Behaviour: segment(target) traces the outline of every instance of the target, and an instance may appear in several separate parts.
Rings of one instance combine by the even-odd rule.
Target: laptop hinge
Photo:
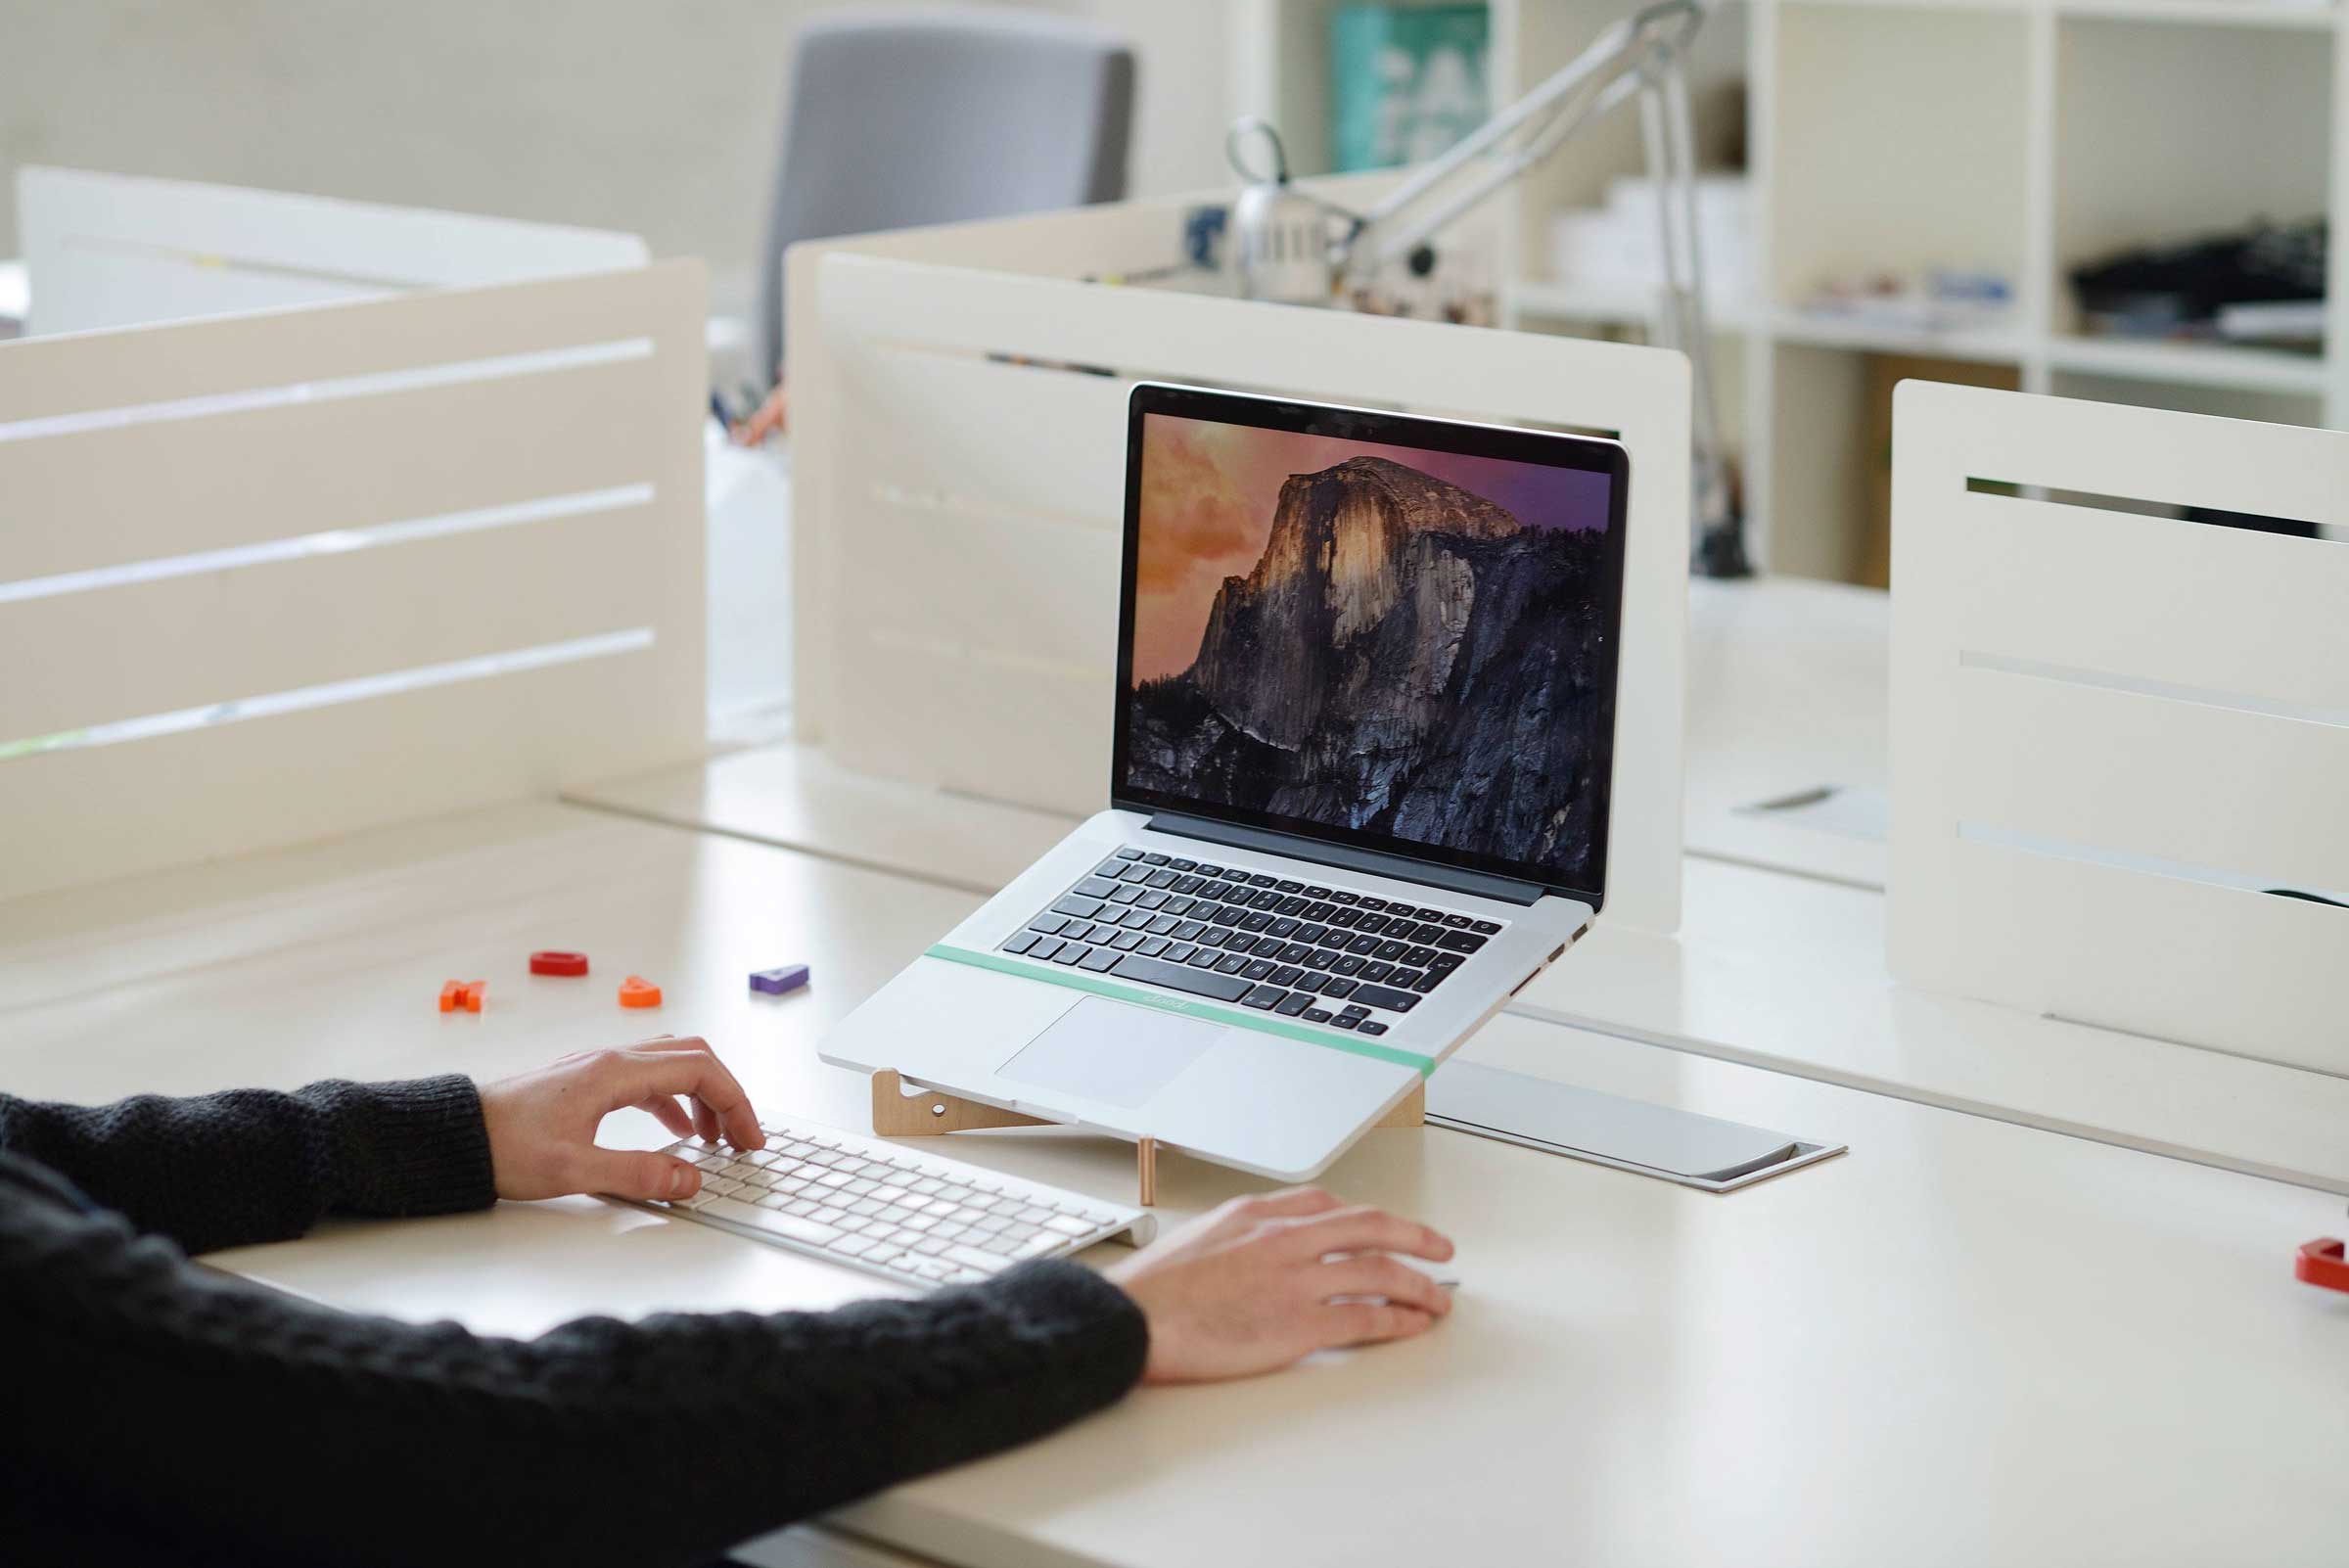
[[[1481,872],[1434,865],[1404,856],[1309,839],[1297,835],[1169,812],[1153,814],[1148,825],[1154,831],[1356,870],[1392,879],[1412,882],[1469,896],[1531,906],[1543,897],[1546,890],[1539,884]]]

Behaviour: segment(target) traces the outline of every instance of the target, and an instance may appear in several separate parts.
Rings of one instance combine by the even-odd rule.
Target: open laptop
[[[1046,1119],[1161,1143],[1262,1175],[1294,1179],[1317,1174],[1588,928],[1605,888],[1629,454],[1612,441],[1143,383],[1130,393],[1111,803],[852,1014],[822,1044],[821,1057]]]

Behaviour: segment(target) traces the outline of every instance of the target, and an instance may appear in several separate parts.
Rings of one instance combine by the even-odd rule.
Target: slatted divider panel
[[[1898,979],[2066,1018],[2336,1072],[2349,1072],[2336,978],[2349,954],[2349,544],[2119,509],[2112,501],[2192,507],[2332,526],[2349,523],[2349,435],[1911,382],[1896,397],[1890,956]]]
[[[698,262],[0,345],[0,488],[10,512],[0,548],[0,812],[17,829],[0,860],[0,898],[555,789],[698,756],[703,741],[702,329],[706,284]]]
[[[1632,452],[1633,478],[1608,917],[1622,924],[1665,932],[1678,927],[1681,725],[1688,501],[1688,372],[1683,358],[1658,350],[1068,281],[836,250],[819,257],[812,285],[795,260],[793,357],[795,513],[808,628],[800,645],[801,712],[846,764],[1026,805],[1085,811],[1107,805],[1124,486],[1126,394],[1135,380],[1155,379],[1474,419],[1617,431]]]

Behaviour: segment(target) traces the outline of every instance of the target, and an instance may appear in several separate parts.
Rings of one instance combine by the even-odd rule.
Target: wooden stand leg
[[[1375,1127],[1382,1129],[1419,1127],[1424,1125],[1425,1099],[1425,1085],[1424,1081]]]
[[[1146,1135],[1137,1139],[1137,1205],[1146,1208],[1155,1206],[1157,1180],[1156,1176],[1157,1139]]]
[[[875,1131],[882,1136],[918,1136],[992,1128],[1053,1125],[1044,1120],[935,1091],[925,1091],[910,1097],[905,1094],[902,1077],[896,1070],[884,1070],[871,1075],[872,1121]]]

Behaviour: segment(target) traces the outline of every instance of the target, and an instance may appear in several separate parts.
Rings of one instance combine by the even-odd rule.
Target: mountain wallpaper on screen
[[[1603,528],[1530,527],[1497,504],[1398,461],[1361,455],[1283,481],[1264,550],[1247,576],[1221,578],[1191,665],[1129,689],[1128,783],[1143,788],[1547,866],[1559,881],[1587,887],[1596,813],[1604,808],[1602,644],[1611,618],[1601,601]]]

